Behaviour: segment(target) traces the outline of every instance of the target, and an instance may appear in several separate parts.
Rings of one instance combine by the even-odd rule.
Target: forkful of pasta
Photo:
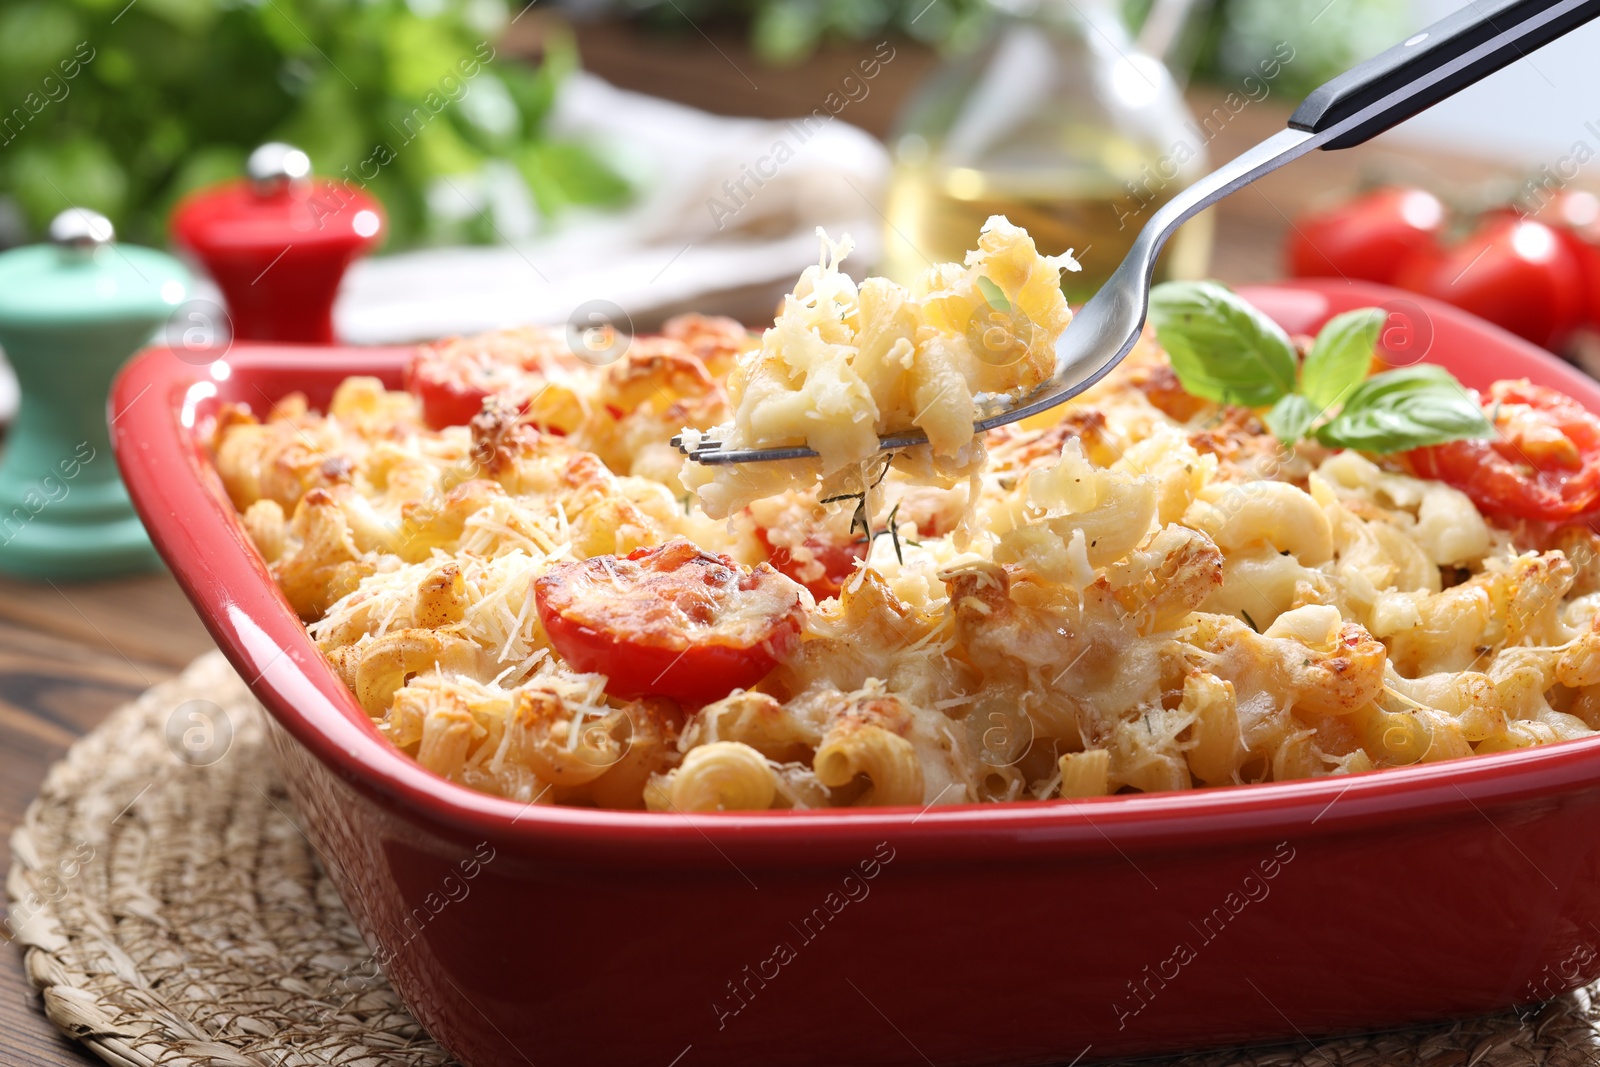
[[[916,291],[873,277],[858,286],[837,267],[849,243],[828,244],[822,262],[808,269],[759,348],[747,354],[729,382],[735,408],[732,422],[704,433],[688,430],[671,440],[690,460],[684,476],[713,514],[782,486],[779,460],[804,463],[824,476],[876,455],[928,447],[930,464],[950,474],[974,462],[977,435],[1061,405],[1101,380],[1133,349],[1144,327],[1156,257],[1176,228],[1209,205],[1309,152],[1354,147],[1600,15],[1600,0],[1485,0],[1473,3],[1321,86],[1307,97],[1282,130],[1186,188],[1154,213],[1109,281],[1075,315],[1068,311],[1059,287],[1059,269],[1078,269],[1071,256],[1040,256],[1028,236],[999,216],[991,219],[967,263],[933,266]]]

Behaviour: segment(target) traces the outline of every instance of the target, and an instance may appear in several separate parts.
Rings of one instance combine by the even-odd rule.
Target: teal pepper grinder
[[[186,270],[175,258],[145,248],[114,244],[110,221],[92,212],[73,208],[56,217],[50,227],[50,242],[0,253],[0,344],[17,373],[23,400],[0,459],[0,571],[34,579],[88,579],[159,567],[159,562],[119,476],[109,440],[107,400],[113,376],[128,357],[149,341],[185,299],[190,284]],[[131,403],[161,403],[165,398],[150,396]]]

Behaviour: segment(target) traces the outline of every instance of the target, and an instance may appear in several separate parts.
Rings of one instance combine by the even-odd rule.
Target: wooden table
[[[0,835],[0,865],[10,868],[9,837],[48,769],[75,739],[94,727],[111,710],[180,670],[185,664],[214,645],[169,575],[163,573],[115,581],[81,585],[27,583],[0,578]],[[20,953],[8,947],[0,949],[0,1063],[84,1064],[100,1062],[60,1036],[45,1018],[23,976]]]
[[[174,673],[213,645],[169,575],[160,574],[85,585],[31,584],[0,579],[0,833],[0,871],[9,867],[9,836],[52,762],[113,708]],[[798,67],[779,72],[762,69],[734,35],[714,33],[711,40],[690,32],[668,42],[642,37],[625,27],[602,25],[580,28],[579,41],[587,67],[619,85],[672,98],[721,113],[784,116],[808,112],[870,48],[834,48]],[[1375,145],[1340,153],[1314,155],[1225,202],[1218,210],[1214,274],[1234,284],[1278,277],[1282,242],[1290,218],[1314,199],[1348,189],[1365,176],[1423,180],[1436,189],[1465,188],[1495,172],[1482,162],[1425,156]],[[27,987],[17,951],[0,948],[0,1063],[80,1064],[97,1062],[55,1032]],[[897,108],[934,61],[925,50],[899,43],[897,55],[850,118],[881,136],[887,132]],[[1281,127],[1289,107],[1272,98],[1246,108],[1228,123],[1211,147],[1213,161],[1221,161]],[[508,51],[533,47],[542,25],[531,16],[519,29]],[[1210,112],[1222,91],[1206,88],[1191,94],[1197,111]]]

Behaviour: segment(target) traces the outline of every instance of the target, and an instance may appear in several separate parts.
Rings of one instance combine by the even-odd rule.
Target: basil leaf
[[[1434,364],[1419,364],[1414,366],[1387,371],[1368,377],[1347,394],[1344,404],[1345,409],[1359,408],[1381,401],[1392,394],[1404,394],[1415,390],[1446,388],[1468,399],[1465,389],[1446,369]]]
[[[1303,437],[1320,412],[1302,394],[1292,393],[1281,398],[1265,416],[1265,422],[1268,428],[1281,443],[1291,446]]]
[[[1169,282],[1153,287],[1148,317],[1185,391],[1199,398],[1254,407],[1267,407],[1294,389],[1296,368],[1293,348],[1286,333],[1275,323],[1218,282]]]
[[[1482,409],[1453,376],[1441,368],[1429,364],[1376,374],[1350,392],[1339,415],[1318,430],[1315,437],[1324,444],[1374,453],[1392,453],[1458,439],[1491,437],[1495,431]]]
[[[1381,308],[1363,308],[1344,313],[1329,320],[1318,334],[1302,368],[1301,391],[1316,409],[1325,410],[1340,402],[1347,392],[1362,383],[1370,369],[1379,333],[1388,313]]]

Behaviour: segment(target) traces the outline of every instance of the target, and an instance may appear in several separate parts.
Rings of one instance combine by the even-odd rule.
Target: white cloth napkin
[[[564,85],[551,120],[556,132],[608,146],[634,171],[637,200],[620,214],[583,213],[563,218],[555,229],[501,246],[418,251],[360,261],[349,271],[335,310],[336,328],[343,339],[357,343],[395,343],[524,324],[596,323],[595,314],[641,330],[682,309],[766,316],[804,267],[820,258],[816,227],[853,236],[857,249],[847,266],[859,275],[879,255],[882,199],[889,169],[887,153],[874,137],[836,118],[774,121],[721,117],[664,100],[615,88],[595,76],[579,73]]]

